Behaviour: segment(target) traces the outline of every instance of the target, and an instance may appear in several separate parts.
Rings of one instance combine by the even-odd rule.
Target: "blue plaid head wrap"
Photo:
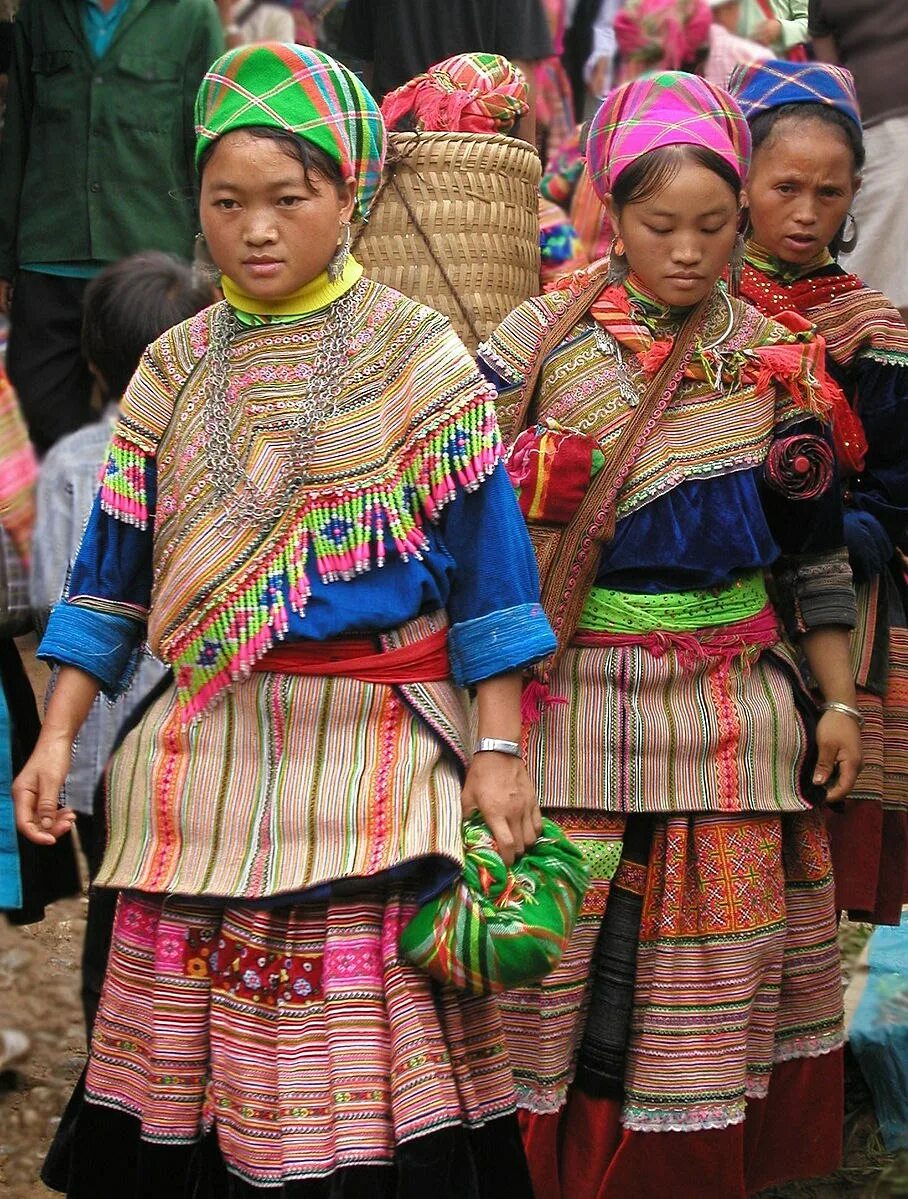
[[[802,63],[783,60],[770,60],[765,62],[738,66],[732,71],[727,89],[735,99],[749,122],[762,113],[788,104],[818,104],[833,107],[854,122],[861,129],[860,111],[853,78],[849,71],[839,66],[817,62]]]

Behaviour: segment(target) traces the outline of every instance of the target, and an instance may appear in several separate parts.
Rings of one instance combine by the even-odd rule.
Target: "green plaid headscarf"
[[[228,132],[250,126],[267,126],[296,134],[319,147],[337,163],[344,177],[356,180],[357,214],[365,219],[380,181],[385,154],[386,134],[383,119],[374,98],[352,72],[326,54],[307,47],[280,43],[264,43],[232,49],[215,61],[201,83],[195,105],[196,164],[207,146]]]

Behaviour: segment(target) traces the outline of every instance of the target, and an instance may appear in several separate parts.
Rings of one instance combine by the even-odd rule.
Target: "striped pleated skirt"
[[[864,766],[845,808],[827,813],[827,825],[833,857],[837,907],[855,919],[898,926],[904,904],[908,902],[908,628],[893,626],[886,631],[885,646],[887,677],[883,695],[859,686],[857,700],[865,721],[863,732]],[[853,642],[853,659],[859,679],[868,670],[876,647],[866,627],[861,627]],[[863,615],[866,604],[859,609]]]
[[[401,1147],[445,1131],[467,1136],[514,1113],[514,1094],[500,1020],[493,1001],[437,987],[424,974],[398,959],[398,935],[414,906],[394,887],[328,903],[267,910],[134,895],[120,896],[105,987],[93,1037],[82,1108],[129,1118],[119,1124],[137,1159],[155,1161],[154,1148],[183,1151],[187,1179],[206,1136],[213,1136],[230,1175],[255,1189],[339,1176],[340,1195],[345,1172],[369,1166],[397,1168]],[[80,1142],[77,1122],[75,1157],[97,1154],[99,1146]],[[143,1193],[121,1174],[122,1196]],[[522,1174],[519,1154],[511,1154],[519,1194]],[[377,1195],[385,1184],[383,1170],[374,1176]],[[183,1195],[178,1171],[172,1195]]]
[[[185,729],[178,721],[172,689],[157,698],[122,745],[108,774],[110,834],[103,880],[122,886],[107,973],[84,1081],[61,1126],[43,1176],[74,1199],[244,1199],[256,1195],[308,1199],[435,1194],[439,1198],[491,1199],[505,1193],[529,1199],[530,1186],[517,1124],[514,1086],[499,1012],[492,998],[473,998],[438,984],[399,957],[399,934],[423,891],[456,874],[462,853],[459,772],[439,740],[390,687],[355,680],[261,674],[238,686],[197,725]]]
[[[500,1001],[536,1191],[543,1199],[621,1199],[670,1194],[673,1199],[738,1199],[782,1179],[819,1175],[834,1168],[841,1143],[843,1014],[832,869],[823,813],[805,803],[811,748],[809,713],[783,658],[774,652],[749,661],[700,659],[686,666],[672,650],[658,657],[640,648],[570,650],[552,680],[551,693],[567,702],[549,707],[529,743],[546,809],[584,849],[594,877],[574,937],[558,968],[537,986],[511,992]],[[760,1138],[760,1127],[784,1126],[787,1137]],[[625,803],[624,812],[607,811],[607,796]]]

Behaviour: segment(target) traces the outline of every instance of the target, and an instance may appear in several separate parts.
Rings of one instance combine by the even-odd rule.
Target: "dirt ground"
[[[0,918],[0,1027],[14,1026],[27,1033],[32,1043],[31,1051],[18,1070],[0,1074],[0,1199],[46,1199],[53,1194],[37,1178],[46,1149],[84,1063],[85,1045],[79,994],[79,970],[87,900],[77,897],[54,905],[43,923],[15,929]],[[908,1199],[908,1153],[893,1157],[883,1150],[868,1091],[856,1066],[848,1064],[845,1127],[846,1159],[842,1169],[831,1179],[799,1184],[766,1193],[761,1199]],[[853,967],[867,938],[866,927],[844,923],[841,938],[846,970]],[[44,691],[45,669],[26,652],[24,657],[37,693]]]
[[[32,1043],[31,1052],[18,1071],[0,1074],[0,1195],[7,1199],[45,1199],[52,1194],[37,1180],[40,1164],[59,1117],[82,1068],[86,1049],[78,991],[81,948],[87,900],[76,898],[55,904],[43,923],[15,929],[0,921],[0,1024],[17,1027],[27,1033]]]

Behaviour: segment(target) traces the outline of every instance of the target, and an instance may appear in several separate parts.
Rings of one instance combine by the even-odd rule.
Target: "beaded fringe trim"
[[[150,456],[147,451],[118,434],[114,436],[109,451],[107,462],[102,472],[100,482],[100,501],[103,511],[122,522],[144,530],[148,527],[149,518],[146,475],[147,464]]]
[[[303,616],[310,592],[311,558],[323,583],[348,580],[383,564],[390,547],[404,560],[421,557],[428,544],[423,521],[435,522],[459,490],[474,491],[494,470],[502,452],[492,389],[484,387],[419,430],[393,466],[393,474],[352,489],[308,492],[293,519],[249,565],[245,577],[231,577],[224,592],[198,599],[198,618],[161,643],[160,653],[174,668],[183,723],[194,721],[234,680],[248,675],[256,661],[287,634],[290,610]],[[144,484],[146,457],[138,448],[120,443],[112,448],[108,470],[101,506],[114,518],[145,528],[149,519]]]

